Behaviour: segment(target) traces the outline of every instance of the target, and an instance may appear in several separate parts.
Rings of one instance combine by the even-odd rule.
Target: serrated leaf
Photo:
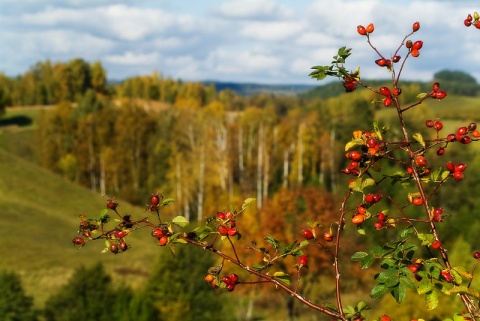
[[[174,224],[180,227],[185,227],[189,223],[187,219],[185,217],[181,216],[177,216],[172,220],[172,224]]]
[[[412,136],[414,140],[415,140],[420,143],[424,148],[425,146],[425,142],[421,133],[414,133]]]
[[[391,289],[387,287],[383,284],[376,284],[372,289],[370,293],[370,296],[373,298],[378,298],[382,296],[390,290]]]
[[[457,267],[453,267],[452,270],[456,272],[461,276],[464,278],[469,279],[473,278],[472,277],[472,274],[465,269],[464,267],[458,266]]]
[[[397,302],[397,303],[401,303],[406,297],[407,293],[407,289],[405,285],[401,283],[399,283],[392,291],[392,295],[393,295]]]
[[[425,302],[427,309],[427,310],[431,310],[435,309],[438,305],[438,293],[434,291],[430,291],[432,292],[427,292],[425,298]]]
[[[433,287],[431,282],[428,280],[424,280],[420,282],[420,283],[417,287],[417,293],[421,295],[422,294],[424,294],[432,290]]]
[[[365,257],[369,255],[367,252],[358,251],[360,252],[356,252],[351,256],[351,260],[354,261],[359,261],[363,259]]]
[[[353,148],[357,146],[363,145],[363,140],[359,139],[355,139],[349,142],[345,145],[345,151],[348,151]]]
[[[271,236],[267,236],[263,238],[269,243],[277,250],[279,249],[280,245],[279,241],[274,238]]]
[[[363,190],[365,188],[371,186],[375,184],[375,180],[371,179],[372,178],[368,178],[364,180],[363,181],[361,186]]]
[[[245,199],[242,205],[242,210],[246,209],[247,207],[256,201],[256,198],[249,198]]]
[[[373,256],[369,255],[362,259],[360,264],[361,268],[362,269],[366,269],[370,267],[373,263],[375,260],[375,258]]]
[[[164,199],[160,205],[161,206],[166,206],[171,203],[176,201],[175,199],[171,198],[166,198],[168,199]]]

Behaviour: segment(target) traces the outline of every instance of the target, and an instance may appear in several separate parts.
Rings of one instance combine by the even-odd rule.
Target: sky
[[[346,68],[353,70],[360,65],[363,78],[389,78],[387,69],[376,67],[374,61],[379,57],[356,31],[358,25],[376,24],[371,37],[372,44],[385,56],[391,56],[416,20],[422,27],[411,39],[425,42],[419,58],[410,59],[402,74],[404,79],[430,81],[436,71],[445,69],[466,71],[480,81],[480,30],[464,27],[463,22],[469,12],[480,11],[480,0],[431,1],[427,0],[388,1],[372,0],[131,0],[122,1],[102,0],[0,0],[0,72],[12,77],[24,73],[38,61],[65,62],[74,58],[82,58],[89,62],[100,61],[106,69],[109,80],[119,80],[129,77],[149,74],[156,71],[167,77],[189,81],[203,81],[207,80],[272,84],[304,84],[317,85],[316,81],[308,77],[313,65],[328,65],[340,46],[352,47],[352,56],[348,58]],[[399,55],[405,56],[405,49]]]

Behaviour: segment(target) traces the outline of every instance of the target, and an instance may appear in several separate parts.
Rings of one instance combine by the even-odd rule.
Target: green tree
[[[112,320],[111,315],[111,308],[114,303],[114,293],[111,278],[107,273],[102,265],[99,263],[89,268],[82,266],[77,268],[69,282],[57,293],[53,295],[47,300],[44,311],[45,318],[50,321],[85,321],[89,320],[104,321]]]
[[[146,285],[144,297],[155,305],[161,315],[163,320],[227,320],[230,318],[225,316],[228,300],[224,299],[223,294],[214,292],[203,279],[207,272],[205,267],[216,265],[212,257],[209,253],[195,248],[183,246],[179,246],[175,248],[176,252],[176,257],[171,256],[166,250],[159,258]]]
[[[25,294],[21,282],[20,278],[16,273],[4,271],[0,273],[0,319],[4,321],[33,321],[37,320],[37,314],[33,308],[33,299]]]

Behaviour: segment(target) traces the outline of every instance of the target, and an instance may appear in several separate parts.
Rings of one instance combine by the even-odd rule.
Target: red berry
[[[413,198],[412,202],[415,206],[419,206],[423,204],[424,202],[422,198],[420,197],[416,197],[414,198]]]
[[[357,32],[361,35],[366,35],[367,33],[367,32],[364,26],[360,25],[358,26],[357,27]]]
[[[440,85],[439,82],[436,82],[432,84],[432,90],[436,92],[437,91],[440,89]]]
[[[382,315],[380,321],[391,321],[391,318],[387,315]]]
[[[368,203],[374,203],[375,201],[373,194],[368,194],[366,195],[365,196],[365,201]]]
[[[433,212],[434,216],[435,215],[443,214],[443,208],[439,207],[440,208],[435,208]]]
[[[460,164],[455,165],[455,167],[454,171],[459,171],[461,172],[465,170],[467,166],[467,165],[463,163],[458,163]]]
[[[154,206],[158,206],[160,202],[160,196],[157,194],[152,194],[150,197],[150,204]]]
[[[395,63],[399,62],[401,58],[401,56],[397,55],[396,55],[392,57],[392,61]]]
[[[301,232],[302,235],[305,239],[310,240],[314,238],[313,232],[311,230],[307,229],[306,229]]]
[[[128,248],[128,246],[126,242],[125,241],[121,241],[119,245],[120,250],[123,252],[127,250]]]
[[[112,209],[110,210],[115,210],[117,207],[118,205],[119,204],[111,199],[109,199],[107,203],[107,208]]]
[[[479,251],[476,251],[473,253],[473,257],[476,259],[480,259],[480,252]]]
[[[476,130],[477,126],[477,124],[473,122],[471,123],[467,126],[469,131],[472,132],[475,130]]]
[[[228,219],[232,219],[234,216],[232,212],[230,211],[226,211],[225,214],[225,218]]]
[[[379,66],[383,67],[387,66],[387,62],[386,59],[382,58],[375,60],[375,63]]]
[[[430,128],[431,128],[435,126],[435,122],[432,120],[426,120],[425,123],[426,126]]]
[[[230,292],[234,291],[235,287],[235,284],[231,283],[233,284],[230,284],[226,285],[226,290]]]
[[[448,142],[452,142],[456,141],[456,135],[454,134],[449,134],[446,139],[447,139]]]
[[[383,197],[379,194],[373,194],[374,199],[374,203],[378,203],[381,199]]]
[[[238,233],[237,229],[234,226],[233,228],[229,228],[227,232],[229,236],[236,236]]]
[[[457,181],[463,180],[464,176],[463,172],[455,171],[453,174],[453,178]]]
[[[472,23],[470,23],[472,22],[467,19],[464,20],[464,25],[467,27],[471,26]]]
[[[441,242],[439,240],[435,240],[431,243],[431,247],[434,249],[439,249],[441,246]]]
[[[236,284],[237,284],[239,279],[237,274],[234,273],[233,272],[230,276],[231,281]]]
[[[217,231],[218,231],[220,235],[227,235],[229,230],[229,228],[228,227],[224,225],[220,225],[219,227],[218,225]]]
[[[226,216],[225,218],[225,213],[221,212],[217,212],[216,217],[218,220],[225,220]]]
[[[465,126],[461,126],[463,127],[459,127],[457,130],[457,134],[461,135],[465,135],[468,131],[468,128]]]
[[[414,57],[418,57],[420,54],[419,50],[417,49],[412,49],[411,51],[411,55]]]
[[[385,222],[383,221],[378,220],[378,222],[377,220],[374,224],[374,228],[378,230],[383,228],[385,226]]]
[[[445,148],[441,147],[439,147],[437,151],[437,155],[441,156],[442,155],[445,153]]]
[[[446,92],[440,90],[440,91],[435,92],[435,98],[439,99],[439,100],[443,99],[447,96]]]
[[[463,144],[467,144],[471,143],[471,138],[469,136],[465,136],[459,141]]]
[[[117,230],[116,232],[115,230],[114,236],[115,234],[115,238],[120,239],[123,237],[125,237],[128,233],[128,231],[121,230]]]
[[[412,26],[413,33],[414,32],[415,32],[419,30],[420,28],[420,23],[418,22],[414,22]]]
[[[333,240],[333,234],[330,232],[325,232],[323,237],[326,242],[332,242]]]
[[[358,206],[357,208],[357,212],[360,214],[365,214],[366,212],[366,208],[362,206]]]
[[[350,163],[348,167],[348,169],[352,170],[358,168],[359,164],[358,162],[354,161],[350,162]]]
[[[415,41],[412,46],[412,50],[416,49],[418,50],[422,48],[423,46],[423,41],[419,40],[417,41]]]
[[[447,170],[451,172],[454,172],[455,170],[455,164],[453,162],[449,161],[448,163],[447,161],[446,168]]]
[[[85,240],[81,237],[75,237],[72,241],[74,245],[80,245],[84,244]]]
[[[441,131],[439,130],[443,129],[443,123],[439,121],[436,121],[434,127],[435,125],[435,129],[438,131]]]
[[[361,214],[355,214],[352,218],[352,220],[351,220],[353,224],[358,225],[364,222],[364,221],[366,217],[365,215]]]
[[[443,219],[443,215],[439,214],[434,214],[433,217],[433,221],[436,222],[441,222]]]
[[[416,273],[420,268],[422,265],[418,263],[412,263],[412,264],[408,266],[408,268],[412,273]]]
[[[112,243],[109,248],[112,253],[117,254],[119,250],[119,248],[117,244],[116,243]]]
[[[370,138],[366,140],[366,143],[369,148],[375,148],[378,144],[377,140],[373,138]]]
[[[467,18],[466,20],[471,21],[473,20],[472,16],[473,15],[469,14],[468,13]]]
[[[297,262],[297,263],[300,267],[305,266],[309,265],[308,264],[308,257],[305,255],[301,255]]]
[[[390,97],[386,97],[383,101],[384,106],[387,107],[391,106],[393,102],[393,99]]]
[[[441,273],[442,278],[446,280],[445,281],[450,283],[451,281],[452,283],[452,277],[450,273],[447,270],[443,270]]]
[[[402,93],[402,89],[397,87],[395,89],[394,87],[393,94],[394,96],[398,96]]]
[[[415,160],[416,164],[421,167],[423,167],[427,165],[427,161],[425,157],[421,156],[417,156]]]
[[[152,236],[158,239],[162,237],[163,235],[164,237],[164,231],[162,230],[163,229],[157,228],[153,230],[152,231]]]
[[[350,151],[352,152],[347,152],[345,156],[346,156],[346,158],[351,160],[354,161],[360,161],[362,157],[362,155],[357,151]]]
[[[391,96],[391,92],[389,88],[387,87],[381,87],[379,90],[380,94],[385,96],[387,97]]]
[[[162,236],[159,240],[159,245],[161,246],[165,246],[168,242],[168,238],[166,236]]]
[[[384,221],[386,219],[386,215],[384,213],[380,212],[378,213],[377,214],[377,219],[380,221]]]
[[[221,280],[221,282],[225,283],[226,285],[233,284],[234,284],[234,283],[230,276],[223,276]]]
[[[372,33],[374,30],[374,25],[373,23],[369,23],[371,24],[367,25],[366,29],[365,27],[367,33]]]

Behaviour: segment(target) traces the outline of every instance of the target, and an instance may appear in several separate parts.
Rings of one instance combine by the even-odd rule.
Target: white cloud
[[[250,39],[255,39],[261,41],[285,41],[294,36],[299,36],[301,31],[304,29],[304,25],[300,22],[288,21],[281,21],[277,22],[252,22],[244,25],[239,34]]]
[[[228,18],[242,18],[246,19],[269,18],[276,18],[288,16],[292,14],[292,10],[285,6],[279,5],[276,1],[270,0],[236,0],[224,2],[217,8],[216,12]]]
[[[120,55],[110,55],[105,57],[105,61],[109,63],[117,64],[122,65],[155,65],[159,60],[159,55],[156,53],[146,53],[148,54],[140,53],[126,52]]]

